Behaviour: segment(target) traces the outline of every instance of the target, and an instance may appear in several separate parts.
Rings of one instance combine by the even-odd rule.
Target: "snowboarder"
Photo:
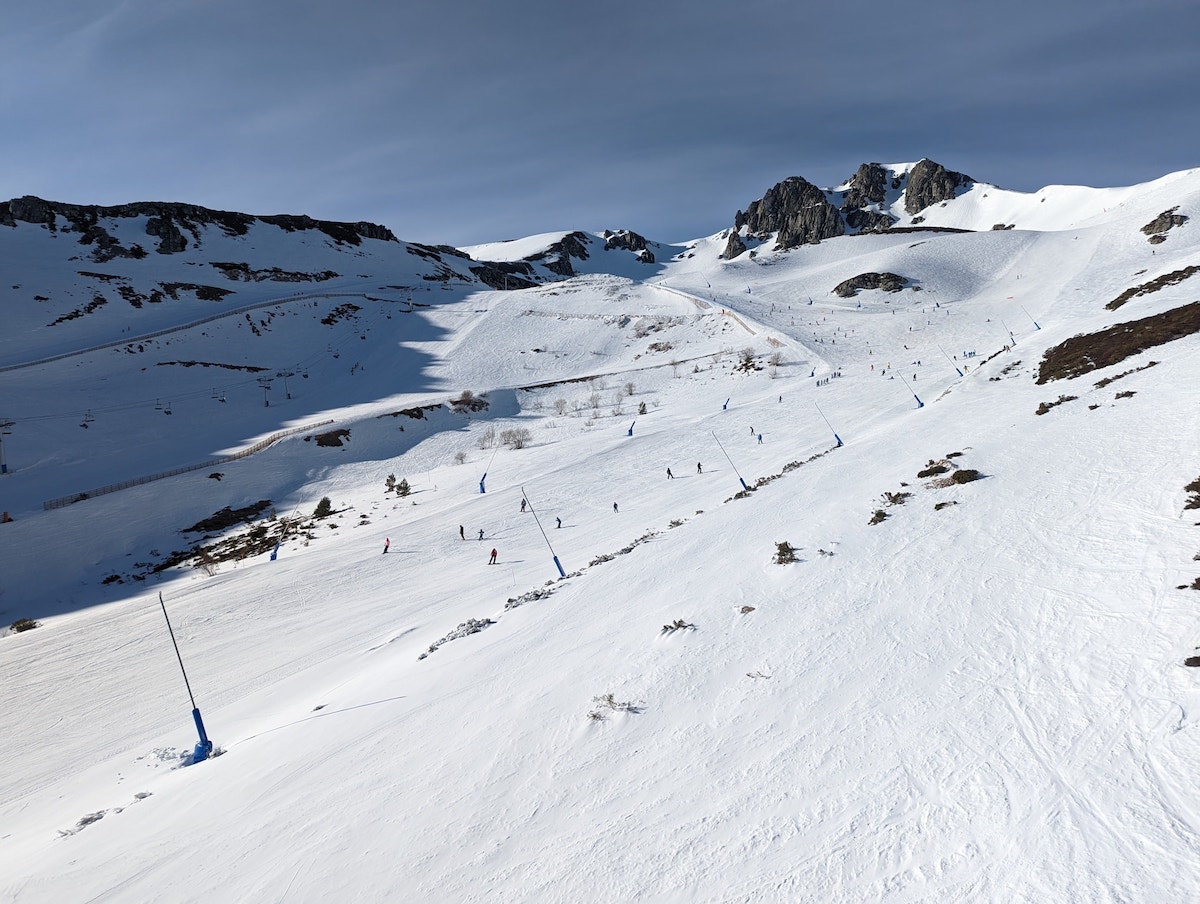
[[[520,512],[525,514],[527,504],[527,500],[522,497],[520,505]]]
[[[482,541],[484,537],[484,530],[480,528],[478,538],[481,542]]]
[[[666,474],[668,479],[674,479],[673,476],[671,469],[668,467],[666,470]]]
[[[390,547],[390,539],[385,538],[385,544],[383,549],[383,553],[386,554]]]
[[[697,472],[698,474],[702,474],[702,467],[700,462],[698,462],[697,465]]]
[[[556,528],[561,528],[561,517],[556,517]]]
[[[498,553],[497,549],[493,548],[490,557],[489,564],[497,564],[497,557]]]
[[[464,526],[460,525],[459,529],[460,533],[460,539],[465,540],[465,535]]]

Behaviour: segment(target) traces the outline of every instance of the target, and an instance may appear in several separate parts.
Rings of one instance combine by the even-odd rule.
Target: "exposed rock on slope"
[[[925,158],[918,162],[909,173],[905,193],[905,211],[910,214],[915,214],[933,204],[954,198],[958,188],[971,185],[975,181],[964,174],[948,170],[940,164]]]
[[[99,221],[146,217],[145,234],[159,240],[156,249],[161,254],[177,253],[188,248],[188,235],[197,247],[202,241],[201,226],[215,225],[231,236],[244,236],[255,221],[275,226],[287,232],[317,230],[330,237],[337,244],[359,245],[364,238],[393,242],[398,240],[386,227],[366,222],[350,223],[316,220],[308,216],[274,215],[256,217],[242,213],[213,210],[194,205],[171,202],[140,202],[108,207],[70,204],[44,200],[30,195],[0,203],[0,225],[15,227],[17,222],[45,225],[53,231],[80,233],[80,244],[97,246],[90,256],[99,263],[117,257],[144,257],[146,252],[137,245],[126,249]]]
[[[886,204],[889,181],[893,189],[901,188],[902,180],[878,163],[864,163],[859,167],[844,194],[841,211],[849,228],[859,232],[878,232],[887,230],[896,220],[884,211],[881,207]]]
[[[857,275],[838,284],[832,291],[840,297],[846,298],[855,296],[861,289],[879,289],[890,293],[899,292],[908,285],[909,280],[902,276],[889,272],[881,273],[871,272]]]
[[[1165,241],[1167,232],[1174,227],[1183,225],[1190,219],[1185,215],[1177,214],[1178,205],[1159,214],[1156,218],[1149,223],[1141,227],[1141,231],[1149,237],[1148,241],[1152,244],[1158,244]]]
[[[752,202],[745,211],[738,211],[735,217],[735,230],[746,226],[751,234],[763,238],[772,233],[776,233],[776,250],[784,250],[845,234],[845,223],[839,211],[827,199],[824,191],[801,177],[791,177],[768,190],[761,200]]]
[[[800,177],[791,177],[769,189],[763,197],[736,214],[734,222],[735,234],[730,237],[724,257],[733,258],[746,249],[737,247],[742,238],[736,233],[744,229],[759,239],[776,234],[775,250],[784,250],[850,233],[887,232],[896,222],[902,192],[904,210],[911,214],[955,197],[962,188],[972,186],[974,179],[924,158],[909,169],[891,169],[875,162],[862,164],[851,179],[837,190],[823,190]],[[835,207],[832,199],[840,193],[840,207]]]

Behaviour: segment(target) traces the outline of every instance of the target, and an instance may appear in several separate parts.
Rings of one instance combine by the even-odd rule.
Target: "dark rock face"
[[[863,163],[850,181],[848,189],[844,192],[841,210],[848,228],[857,232],[885,232],[895,221],[893,217],[879,210],[867,209],[873,205],[886,204],[889,173],[878,163]]]
[[[801,177],[791,177],[771,188],[760,200],[751,203],[745,212],[738,211],[735,217],[735,230],[745,226],[755,235],[764,237],[771,233],[777,233],[776,250],[784,250],[845,234],[845,223],[839,211],[826,198],[822,190]]]
[[[631,251],[635,254],[638,260],[644,263],[655,263],[655,256],[648,246],[647,240],[635,232],[628,230],[619,230],[614,233],[607,230],[603,233],[606,240],[605,250],[611,250],[618,249]]]
[[[842,211],[858,210],[870,203],[879,204],[885,202],[888,174],[879,163],[863,163],[852,178],[843,200]]]
[[[747,247],[737,231],[731,231],[724,251],[722,256],[728,260],[732,260],[745,252]]]
[[[907,186],[905,192],[905,210],[910,214],[915,214],[933,204],[954,198],[958,187],[972,184],[974,180],[963,174],[947,170],[943,166],[925,158],[918,162],[909,173]]]
[[[12,219],[33,224],[51,225],[55,223],[55,212],[51,204],[33,196],[23,196],[23,197],[11,200],[8,205],[10,210]]]
[[[838,284],[832,291],[840,297],[847,298],[855,296],[861,289],[881,289],[887,292],[898,292],[907,286],[909,279],[893,273],[878,273],[873,272],[860,274]]]
[[[589,238],[586,234],[577,231],[568,234],[540,254],[529,256],[523,260],[533,263],[539,263],[555,274],[567,278],[575,276],[575,272],[570,259],[586,260],[590,257],[587,248]]]
[[[844,215],[847,227],[857,232],[883,232],[888,230],[895,221],[891,216],[885,213],[867,210],[851,210]]]
[[[80,243],[97,245],[92,257],[99,262],[116,256],[145,257],[145,251],[138,246],[126,249],[98,223],[100,219],[147,217],[146,233],[159,239],[157,252],[165,254],[186,250],[188,242],[186,231],[197,244],[201,241],[201,226],[215,225],[231,236],[244,236],[255,221],[263,222],[288,231],[319,230],[339,244],[360,245],[363,238],[395,242],[396,238],[386,227],[364,222],[350,223],[316,220],[306,216],[277,215],[257,217],[242,213],[212,210],[194,205],[170,202],[138,202],[110,207],[68,204],[26,196],[0,204],[0,224],[14,226],[17,221],[45,225],[55,230],[58,216],[67,219],[71,230],[80,233]]]
[[[528,262],[483,262],[469,267],[470,271],[483,283],[493,289],[500,290],[511,290],[529,288],[539,285],[530,278],[535,276],[534,268]]]
[[[1156,218],[1149,223],[1141,227],[1141,231],[1149,237],[1148,241],[1153,244],[1159,244],[1166,240],[1166,232],[1175,227],[1184,225],[1190,219],[1185,215],[1177,215],[1178,205],[1159,214]]]
[[[145,229],[147,234],[161,239],[157,249],[158,253],[167,254],[183,251],[187,249],[187,240],[169,217],[152,217],[147,221]]]

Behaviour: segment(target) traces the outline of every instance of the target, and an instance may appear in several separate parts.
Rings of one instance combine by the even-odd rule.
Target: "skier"
[[[761,433],[757,435],[757,440],[758,444],[762,444],[763,442],[763,437]]]
[[[674,479],[670,468],[668,467],[666,470],[666,474],[668,479]]]
[[[385,554],[388,552],[390,545],[390,539],[385,538],[385,545],[383,549],[383,553]]]
[[[459,529],[460,533],[460,539],[465,540],[465,535],[464,526],[460,525]]]
[[[525,514],[527,504],[527,500],[522,497],[520,505],[520,512]]]
[[[497,549],[493,548],[490,557],[489,564],[497,564],[497,557],[498,553]]]
[[[702,473],[702,467],[700,462],[698,462],[697,465],[697,473],[700,474]]]
[[[561,528],[561,517],[556,517],[556,528]]]
[[[618,513],[618,505],[615,501],[613,504],[613,509],[614,513]]]
[[[478,538],[481,542],[482,541],[484,537],[484,530],[480,528]]]

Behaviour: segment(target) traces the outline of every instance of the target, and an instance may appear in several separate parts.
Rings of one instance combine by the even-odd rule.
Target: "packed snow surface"
[[[265,901],[1162,901],[1200,898],[1200,691],[1185,661],[1199,646],[1200,517],[1184,488],[1200,475],[1200,336],[1187,336],[1073,380],[1035,383],[1042,352],[1068,338],[1193,302],[1197,284],[1185,280],[1106,310],[1121,291],[1199,263],[1200,173],[1104,193],[1050,187],[1015,229],[990,231],[994,203],[1026,208],[982,185],[947,206],[943,224],[982,230],[855,236],[725,261],[721,235],[674,247],[650,264],[505,293],[455,281],[415,291],[394,274],[293,292],[264,284],[236,304],[279,302],[165,335],[0,372],[8,473],[0,478],[0,621],[35,618],[41,627],[0,637],[0,900],[16,902]],[[6,366],[104,345],[200,319],[187,306],[115,310],[95,327],[79,317],[62,336],[32,315],[0,343]],[[170,553],[291,518],[302,524],[278,548],[207,566],[196,560],[152,572]],[[253,454],[50,509],[43,502],[225,457],[290,428],[301,428]],[[831,288],[862,272],[897,272],[910,287],[841,298]],[[252,524],[182,534],[220,509],[269,502]],[[56,278],[31,225],[15,230],[33,283]],[[1192,219],[1155,246],[1139,228],[1171,206]],[[185,767],[197,740],[189,688],[219,756]],[[553,234],[508,244],[514,261],[555,241]],[[185,684],[159,600],[161,593],[188,677]],[[388,475],[411,485],[406,498],[385,490]],[[342,446],[318,445],[317,435],[343,430]],[[292,250],[296,270],[327,266]],[[467,389],[487,405],[452,407]],[[311,518],[323,496],[334,514]]]

